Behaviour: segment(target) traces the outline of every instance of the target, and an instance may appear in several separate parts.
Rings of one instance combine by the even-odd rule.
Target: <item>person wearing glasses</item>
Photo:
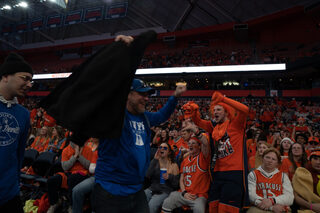
[[[0,68],[0,160],[1,164],[0,165],[0,212],[23,212],[22,205],[19,195],[20,171],[24,156],[25,145],[28,138],[28,133],[30,125],[30,116],[29,111],[18,103],[17,97],[24,97],[32,86],[33,71],[29,64],[26,63],[22,57],[14,53],[10,53]]]
[[[124,122],[120,138],[109,138],[100,140],[100,144],[98,150],[98,158],[95,173],[96,183],[94,187],[93,197],[94,209],[96,213],[111,212],[137,212],[135,213],[149,212],[147,200],[143,188],[144,179],[150,163],[150,155],[151,127],[159,125],[167,120],[174,111],[177,103],[177,99],[182,93],[186,91],[186,86],[178,85],[173,95],[168,100],[165,106],[157,112],[149,112],[145,110],[150,94],[153,89],[148,86],[140,79],[133,79],[130,90],[127,98]]]
[[[154,213],[158,212],[165,198],[167,198],[171,192],[178,189],[179,185],[179,168],[175,161],[175,156],[173,151],[168,143],[161,143],[159,146],[154,158],[151,162],[147,172],[146,177],[150,182],[151,184],[149,188],[145,189],[145,192],[147,199],[149,207],[150,213]]]

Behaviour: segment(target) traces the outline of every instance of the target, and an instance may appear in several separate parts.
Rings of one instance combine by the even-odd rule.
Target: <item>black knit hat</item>
[[[19,55],[15,53],[10,53],[7,57],[2,65],[1,64],[0,71],[0,77],[4,76],[5,75],[12,75],[18,72],[27,72],[33,75],[33,71],[30,65]]]

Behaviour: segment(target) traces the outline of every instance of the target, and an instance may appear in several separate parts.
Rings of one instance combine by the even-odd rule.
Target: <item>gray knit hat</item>
[[[12,75],[18,72],[27,72],[33,75],[33,71],[30,65],[19,55],[15,53],[10,53],[7,57],[2,65],[1,64],[0,71],[0,77],[2,77],[4,75]]]

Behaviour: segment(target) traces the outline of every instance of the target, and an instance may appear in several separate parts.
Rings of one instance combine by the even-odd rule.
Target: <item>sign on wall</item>
[[[90,8],[84,10],[84,15],[83,22],[89,22],[102,20],[103,16],[103,7],[101,6],[102,7]]]
[[[119,3],[111,5],[106,8],[106,19],[111,19],[125,17],[127,12],[128,4],[128,2],[123,2],[125,3]]]
[[[81,23],[82,18],[83,10],[76,10],[78,11],[73,11],[66,14],[65,16],[64,25],[71,25]]]
[[[46,26],[49,28],[51,28],[60,27],[62,24],[63,18],[63,14],[54,14],[56,15],[51,15],[47,17],[47,22]]]

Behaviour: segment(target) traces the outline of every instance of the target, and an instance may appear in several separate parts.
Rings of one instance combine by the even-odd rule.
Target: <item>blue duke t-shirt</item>
[[[128,112],[126,114],[125,123],[120,140],[106,140],[100,143],[99,148],[99,157],[97,163],[96,174],[96,182],[100,184],[105,190],[115,195],[122,195],[124,196],[135,193],[141,189],[143,185],[144,176],[149,164],[150,144],[147,133],[147,128],[149,128],[144,115],[133,115]]]

